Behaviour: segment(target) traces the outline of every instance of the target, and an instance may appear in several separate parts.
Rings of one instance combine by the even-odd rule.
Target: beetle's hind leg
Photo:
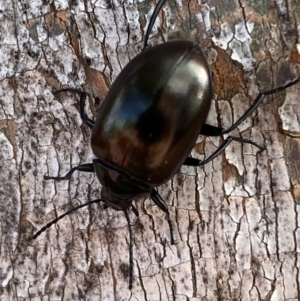
[[[220,128],[205,124],[203,126],[201,129],[200,134],[207,136],[220,136],[228,133],[239,126],[242,122],[254,112],[262,102],[265,96],[275,94],[286,89],[291,86],[292,86],[300,81],[300,77],[299,77],[281,86],[271,90],[260,93],[258,95],[254,101],[248,109],[234,124],[227,129]],[[213,160],[217,156],[233,141],[239,141],[239,142],[252,144],[262,150],[264,150],[263,147],[250,140],[240,138],[231,136],[228,136],[219,148],[211,155],[203,161],[193,158],[189,157],[184,161],[183,165],[194,166],[199,166],[204,165]]]
[[[221,136],[223,131],[223,128],[213,126],[206,124],[204,124],[201,129],[200,133],[199,133],[200,135],[209,136]]]
[[[76,89],[70,88],[66,88],[64,89],[58,90],[54,92],[54,95],[56,95],[62,92],[70,92],[76,94],[78,94],[80,97],[79,106],[79,110],[81,118],[83,122],[84,123],[91,128],[95,127],[94,126],[94,122],[92,119],[88,118],[86,114],[84,109],[87,95],[86,92]]]
[[[261,150],[264,150],[264,147],[261,146],[254,142],[250,140],[237,137],[230,136],[229,135],[218,149],[212,154],[209,157],[202,161],[198,159],[190,157],[187,157],[183,164],[183,165],[192,166],[199,166],[204,165],[211,161],[216,157],[233,141],[238,141],[238,142],[251,144],[255,146]]]
[[[265,96],[275,94],[281,91],[283,91],[289,87],[292,86],[300,81],[300,77],[299,77],[281,86],[276,88],[262,93],[259,93],[255,100],[242,116],[233,124],[227,129],[220,128],[205,124],[202,127],[200,133],[201,135],[210,136],[220,136],[224,134],[226,134],[230,132],[236,128],[248,117],[255,111],[262,102]]]
[[[300,77],[299,77],[281,86],[271,90],[260,93],[258,95],[254,101],[248,109],[232,126],[227,129],[222,131],[222,134],[226,134],[228,133],[239,126],[243,121],[255,111],[262,102],[265,96],[275,94],[281,91],[283,91],[289,87],[292,86],[300,81]]]
[[[261,146],[254,142],[250,140],[232,136],[228,136],[221,145],[221,146],[218,147],[216,151],[203,161],[191,157],[187,157],[183,164],[183,165],[192,166],[199,166],[204,165],[211,161],[216,157],[233,141],[238,141],[238,142],[251,144],[255,146],[261,150],[264,150],[264,147]],[[218,136],[222,136],[224,131],[224,129],[219,127],[212,126],[207,124],[204,124],[201,129],[200,133],[201,135],[217,137]]]

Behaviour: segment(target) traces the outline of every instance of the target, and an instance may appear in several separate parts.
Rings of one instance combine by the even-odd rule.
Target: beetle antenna
[[[133,238],[131,226],[129,216],[127,210],[123,210],[124,214],[128,224],[129,234],[129,290],[133,289],[132,288],[133,280]]]
[[[69,210],[63,214],[59,216],[47,224],[43,227],[37,232],[33,235],[33,239],[37,238],[37,237],[47,229],[51,227],[52,225],[56,223],[61,219],[79,209],[92,204],[101,202],[103,200],[101,199],[95,199],[97,200],[90,201],[86,203],[79,205]]]
[[[142,51],[144,51],[148,46],[148,40],[154,24],[157,17],[159,13],[162,8],[163,5],[165,4],[166,0],[159,0],[158,4],[156,6],[150,19],[150,20],[146,33],[144,42],[144,46]]]

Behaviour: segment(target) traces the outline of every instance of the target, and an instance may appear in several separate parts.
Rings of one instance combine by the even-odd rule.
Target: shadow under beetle
[[[96,158],[92,163],[84,164],[74,167],[63,177],[44,176],[45,179],[68,180],[75,171],[90,172],[95,172],[102,186],[101,199],[94,200],[73,208],[46,225],[33,236],[34,239],[53,224],[65,216],[78,209],[93,203],[103,202],[114,209],[123,211],[127,220],[130,236],[129,255],[129,288],[132,289],[133,277],[133,240],[128,211],[129,207],[138,215],[136,208],[132,205],[132,201],[149,196],[159,208],[165,212],[170,229],[170,241],[174,244],[173,232],[167,205],[155,188],[170,180],[182,165],[201,166],[211,161],[233,141],[249,143],[263,150],[263,148],[252,141],[229,135],[217,150],[203,161],[194,158],[188,157],[199,134],[207,136],[220,136],[228,133],[234,129],[249,116],[260,104],[265,96],[279,92],[298,82],[300,77],[278,88],[259,94],[251,106],[230,128],[226,129],[212,126],[205,123],[210,107],[213,95],[213,86],[211,74],[207,61],[201,49],[191,42],[183,40],[171,41],[151,47],[147,45],[150,33],[157,17],[166,0],[159,0],[150,20],[145,37],[143,51],[132,60],[122,71],[113,84],[108,94],[100,108],[95,122],[87,117],[84,110],[86,93],[79,90],[68,88],[57,91],[55,95],[66,90],[80,95],[80,114],[83,122],[92,129],[91,146]]]

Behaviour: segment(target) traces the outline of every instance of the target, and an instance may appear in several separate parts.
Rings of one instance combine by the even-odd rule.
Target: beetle
[[[158,207],[165,212],[170,230],[170,241],[174,244],[172,225],[167,205],[158,192],[156,188],[170,180],[182,165],[195,166],[204,165],[212,160],[219,154],[233,141],[252,144],[261,150],[265,149],[253,141],[229,135],[218,148],[215,152],[202,161],[189,156],[198,136],[221,136],[230,132],[234,129],[256,110],[266,95],[274,94],[296,84],[300,78],[296,78],[282,86],[259,94],[251,105],[242,116],[227,129],[205,124],[213,96],[213,86],[212,75],[207,61],[200,47],[188,41],[183,40],[171,41],[151,47],[148,46],[149,37],[155,21],[166,0],[159,0],[151,17],[145,36],[143,51],[132,60],[122,71],[113,84],[98,112],[96,122],[87,117],[84,109],[87,93],[76,89],[67,88],[56,91],[55,95],[62,92],[71,92],[79,95],[79,111],[83,122],[92,129],[91,142],[91,147],[96,158],[92,163],[82,164],[72,168],[65,176],[43,176],[47,180],[68,180],[75,171],[88,172],[95,172],[102,186],[101,199],[91,201],[73,208],[41,228],[32,238],[35,238],[52,225],[65,216],[78,209],[93,203],[104,202],[107,206],[124,212],[127,221],[130,236],[129,255],[129,288],[132,289],[133,277],[133,239],[128,212],[130,208],[138,215],[136,208],[132,205],[132,201],[149,196]]]

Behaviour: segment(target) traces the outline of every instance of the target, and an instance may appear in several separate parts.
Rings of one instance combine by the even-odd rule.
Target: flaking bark
[[[65,87],[81,88],[89,93],[88,114],[94,117],[111,84],[129,60],[141,51],[148,20],[155,5],[154,1],[134,2],[77,1],[39,2],[3,1],[0,13],[0,178],[0,300],[7,300],[212,300],[300,300],[298,215],[300,195],[300,139],[299,104],[300,84],[265,100],[256,113],[234,131],[233,135],[252,140],[266,147],[264,153],[251,146],[232,143],[225,152],[203,168],[184,168],[169,182],[158,189],[169,206],[175,232],[176,245],[170,245],[168,225],[162,212],[147,199],[136,202],[139,218],[130,213],[134,236],[134,285],[131,293],[128,289],[128,229],[123,213],[104,208],[100,205],[80,210],[64,219],[33,241],[32,235],[50,220],[74,206],[99,197],[101,188],[95,176],[88,174],[77,174],[68,182],[44,181],[43,174],[63,175],[73,166],[91,161],[93,157],[90,146],[90,130],[81,123],[76,98],[69,94],[53,95],[53,91]],[[296,0],[282,2],[276,1],[175,1],[169,0],[154,28],[151,43],[156,44],[177,36],[191,39],[203,48],[214,72],[215,94],[208,120],[211,125],[227,127],[242,114],[259,93],[271,89],[299,76],[299,42],[300,6]],[[191,155],[202,158],[211,154],[222,141],[218,138],[199,139]]]

